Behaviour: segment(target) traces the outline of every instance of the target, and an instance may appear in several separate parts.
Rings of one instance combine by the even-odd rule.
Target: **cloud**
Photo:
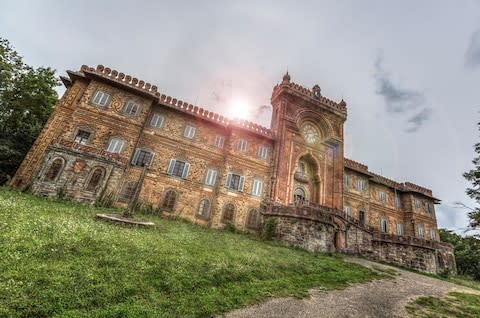
[[[471,37],[469,45],[465,54],[465,63],[466,67],[472,68],[476,67],[480,65],[480,28],[479,30],[474,31]]]
[[[424,107],[426,100],[424,93],[418,90],[409,89],[400,87],[393,83],[389,73],[383,68],[383,54],[380,52],[375,62],[375,78],[378,87],[376,91],[376,94],[383,97],[385,104],[385,108],[388,113],[397,115],[402,114],[409,116],[407,122],[411,126],[405,130],[405,132],[412,133],[416,132],[430,117],[432,109],[428,107]],[[422,109],[418,112],[416,111],[420,108]]]
[[[407,122],[411,124],[413,125],[405,130],[405,131],[409,133],[411,133],[415,132],[422,126],[425,121],[429,119],[432,111],[431,108],[424,108],[418,113],[411,117]]]
[[[378,86],[376,93],[384,98],[387,112],[392,113],[402,113],[417,108],[425,103],[425,97],[423,93],[415,90],[401,88],[395,85],[390,78],[389,74],[384,69],[382,65],[383,61],[383,56],[380,54],[377,58],[375,65],[376,72],[375,76]]]

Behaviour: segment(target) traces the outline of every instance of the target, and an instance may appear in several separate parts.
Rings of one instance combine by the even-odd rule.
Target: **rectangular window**
[[[225,138],[224,137],[220,135],[216,135],[215,138],[214,142],[214,146],[218,148],[223,148],[224,146],[224,142]]]
[[[153,153],[149,151],[138,149],[137,149],[135,153],[134,157],[132,161],[132,164],[136,166],[140,166],[142,167],[148,165],[150,165],[153,157]]]
[[[425,230],[423,225],[419,225],[418,230],[419,238],[422,238],[422,240],[425,236]]]
[[[397,195],[395,195],[395,204],[396,208],[401,208],[401,200],[399,196]]]
[[[214,169],[208,169],[207,172],[205,180],[205,185],[212,186],[214,186],[216,182],[217,175],[217,171]]]
[[[264,146],[260,146],[258,149],[258,157],[262,159],[266,159],[268,155],[268,148]]]
[[[396,225],[397,235],[404,235],[403,226],[403,224],[401,223],[397,223]]]
[[[420,200],[416,199],[414,199],[415,209],[419,210],[421,206]]]
[[[431,203],[426,203],[426,205],[428,213],[433,214],[434,211],[433,206]]]
[[[191,139],[193,139],[193,138],[195,135],[196,128],[192,126],[188,125],[186,125],[184,132],[184,137]]]
[[[238,174],[229,173],[227,176],[226,184],[225,185],[227,188],[232,189],[239,191],[243,191],[244,181],[244,176],[236,175]]]
[[[150,126],[154,128],[159,128],[163,125],[164,117],[157,113],[154,113],[150,121]]]
[[[379,201],[383,203],[387,202],[386,201],[386,197],[385,192],[381,191],[379,193]]]
[[[167,170],[167,174],[170,175],[175,176],[186,179],[188,176],[189,169],[190,165],[188,162],[174,159],[171,159],[170,162],[169,166]]]
[[[350,218],[351,216],[351,207],[347,205],[345,205],[344,208],[344,214],[345,218]]]
[[[247,141],[242,139],[239,139],[237,142],[237,148],[236,146],[237,151],[244,152],[247,150]]]
[[[112,138],[107,148],[107,151],[113,153],[120,153],[122,150],[125,143],[125,141],[121,139],[117,138]]]
[[[140,106],[139,104],[132,101],[128,101],[125,106],[123,111],[124,113],[125,114],[129,116],[135,116],[137,115],[140,108]]]
[[[357,182],[357,186],[358,190],[363,192],[364,191],[366,190],[366,184],[364,179],[358,179]]]
[[[76,135],[74,141],[80,144],[81,144],[85,145],[89,143],[89,140],[91,133],[83,130],[78,130]]]
[[[263,181],[256,179],[253,180],[252,189],[252,195],[257,196],[261,196],[262,194],[263,185]]]
[[[98,106],[105,107],[109,103],[111,96],[111,95],[103,91],[99,90],[97,90],[92,100],[92,103]]]
[[[344,175],[344,188],[348,188],[349,186],[349,175],[345,174]]]
[[[436,232],[434,230],[430,230],[430,236],[431,240],[435,240],[436,238]]]

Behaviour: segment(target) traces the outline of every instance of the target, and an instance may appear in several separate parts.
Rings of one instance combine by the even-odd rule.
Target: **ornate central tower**
[[[291,82],[288,72],[284,76],[282,82],[274,87],[271,99],[273,108],[271,128],[275,136],[276,141],[273,165],[270,197],[273,201],[284,205],[299,204],[306,204],[321,205],[343,210],[343,192],[342,188],[343,176],[343,125],[347,117],[346,104],[343,100],[337,103],[322,96],[320,87],[316,84],[311,90]]]

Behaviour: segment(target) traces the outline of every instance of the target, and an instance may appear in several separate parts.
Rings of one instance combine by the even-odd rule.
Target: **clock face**
[[[316,143],[319,139],[319,133],[317,128],[311,124],[309,123],[308,123],[304,125],[303,126],[301,130],[303,136],[308,144],[312,144]]]

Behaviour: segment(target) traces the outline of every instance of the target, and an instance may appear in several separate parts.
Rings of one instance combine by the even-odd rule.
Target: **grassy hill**
[[[341,257],[309,253],[298,249],[287,248],[271,242],[263,242],[254,236],[209,229],[179,221],[163,219],[152,215],[142,216],[155,222],[157,227],[149,229],[122,227],[94,220],[95,213],[112,211],[66,202],[53,201],[0,187],[0,317],[188,317],[210,316],[275,296],[306,296],[308,289],[314,287],[326,289],[342,288],[352,283],[363,282],[379,277],[374,272],[356,265],[344,263]]]

